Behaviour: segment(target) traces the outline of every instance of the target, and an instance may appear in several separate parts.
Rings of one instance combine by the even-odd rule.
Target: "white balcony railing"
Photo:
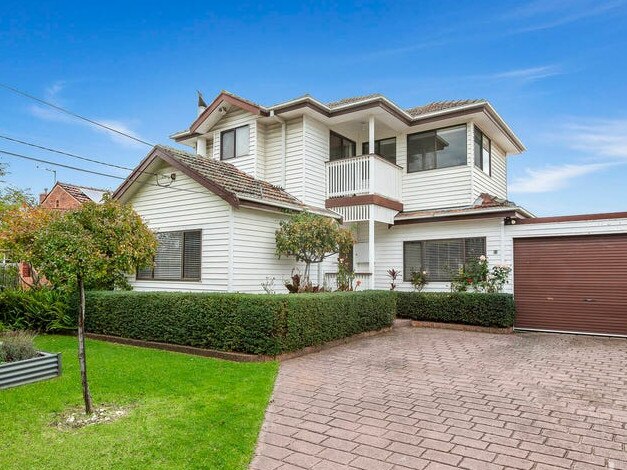
[[[331,161],[326,163],[327,198],[354,196],[360,195],[375,194],[394,200],[401,201],[402,185],[402,171],[400,167],[376,155],[364,155]]]

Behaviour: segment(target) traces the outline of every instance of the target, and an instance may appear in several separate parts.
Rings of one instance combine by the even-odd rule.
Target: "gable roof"
[[[82,204],[88,202],[93,202],[100,203],[105,193],[109,192],[108,190],[85,186],[81,186],[63,182],[58,182],[54,185],[61,187],[77,201]],[[48,194],[49,195],[54,188],[54,186]]]
[[[255,178],[227,162],[200,156],[167,146],[157,145],[113,194],[113,198],[119,199],[146,170],[155,159],[159,158],[188,176],[207,189],[220,197],[233,206],[238,208],[242,205],[264,205],[273,208],[279,207],[297,210],[310,210],[334,217],[340,217],[336,213],[309,207],[283,189],[260,179]]]

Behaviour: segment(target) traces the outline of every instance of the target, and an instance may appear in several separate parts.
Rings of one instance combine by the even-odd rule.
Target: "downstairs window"
[[[201,230],[165,232],[156,234],[158,243],[154,266],[137,269],[137,280],[171,280],[194,281],[200,280],[201,274]]]
[[[411,273],[426,271],[429,282],[447,282],[452,280],[452,276],[471,259],[475,259],[486,254],[486,240],[484,236],[474,238],[468,238],[404,242],[403,280],[408,283],[411,278]]]

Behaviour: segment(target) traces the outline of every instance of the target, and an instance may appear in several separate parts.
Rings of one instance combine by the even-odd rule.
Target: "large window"
[[[404,243],[404,254],[403,277],[405,282],[410,282],[412,272],[419,272],[426,271],[429,281],[442,282],[450,281],[455,273],[470,260],[486,254],[486,239],[482,237],[472,238],[417,241],[409,241]]]
[[[356,152],[356,143],[353,141],[343,136],[332,131],[330,131],[330,159],[331,161],[355,156]]]
[[[250,136],[249,125],[244,126],[222,132],[221,137],[221,160],[225,160],[237,157],[248,155],[249,153]]]
[[[157,234],[157,241],[158,241],[157,252],[154,262],[154,266],[145,268],[138,269],[137,274],[137,279],[146,280],[189,280],[191,281],[200,280],[201,260],[201,230],[189,231],[163,232]]]
[[[396,164],[396,137],[381,139],[375,141],[375,153],[380,156],[392,163]],[[362,142],[362,154],[369,154],[369,142]]]
[[[413,134],[407,136],[407,157],[408,161],[407,172],[413,172],[466,165],[467,161],[467,138],[466,125],[464,125]]]
[[[474,164],[479,168],[489,175],[491,175],[491,141],[476,125],[474,128]]]

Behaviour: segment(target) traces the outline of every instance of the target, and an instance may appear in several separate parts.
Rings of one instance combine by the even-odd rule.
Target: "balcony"
[[[326,163],[326,199],[339,198],[349,198],[357,196],[375,195],[399,203],[402,197],[402,169],[396,165],[376,155],[372,154],[330,161]]]

